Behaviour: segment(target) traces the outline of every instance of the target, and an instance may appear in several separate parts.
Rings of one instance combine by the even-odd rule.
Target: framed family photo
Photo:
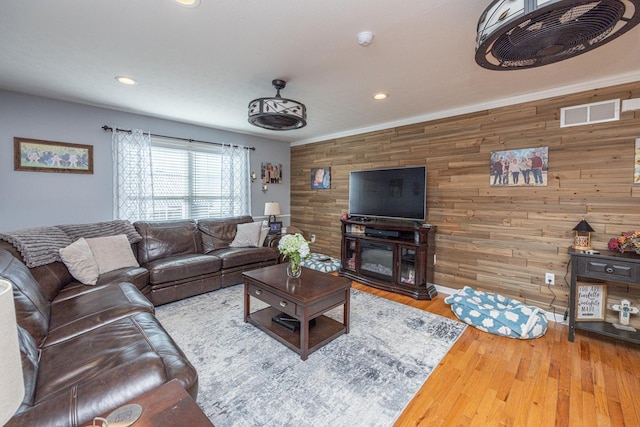
[[[261,167],[261,180],[263,184],[282,184],[282,164],[276,163],[272,163],[262,162]]]
[[[535,148],[530,148],[500,151],[491,152],[490,163],[490,186],[503,187],[518,187],[547,186],[548,158],[548,147],[537,147]]]
[[[14,170],[19,171],[53,172],[68,173],[93,174],[93,146],[69,143],[14,137]]]

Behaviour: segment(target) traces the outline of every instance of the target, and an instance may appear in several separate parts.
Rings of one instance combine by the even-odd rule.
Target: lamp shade
[[[281,213],[280,206],[279,202],[268,202],[266,203],[265,204],[264,215],[267,216],[271,216],[280,215]]]
[[[10,282],[0,279],[0,370],[2,371],[0,377],[0,425],[4,425],[15,413],[24,399],[24,384],[20,350],[19,348],[16,318],[12,287]]]

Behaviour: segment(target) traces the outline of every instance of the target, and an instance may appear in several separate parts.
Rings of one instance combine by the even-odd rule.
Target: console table
[[[412,297],[419,300],[431,299],[438,294],[432,281],[435,261],[435,226],[415,224],[408,224],[380,221],[362,221],[351,219],[342,219],[341,275],[371,286]]]
[[[640,256],[632,253],[616,253],[608,251],[602,254],[587,254],[570,248],[571,262],[570,304],[569,325],[569,341],[573,342],[576,328],[607,336],[635,343],[640,343],[640,332],[636,332],[617,329],[607,322],[603,321],[576,321],[576,303],[577,281],[580,277],[584,278],[625,283],[634,286],[640,286]]]

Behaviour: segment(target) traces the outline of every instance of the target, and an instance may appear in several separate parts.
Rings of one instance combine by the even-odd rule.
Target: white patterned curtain
[[[223,207],[223,211],[228,211],[230,216],[251,215],[251,209],[250,202],[251,198],[250,189],[250,150],[240,146],[232,146],[224,145],[222,153],[222,186],[223,194],[228,194],[232,197],[226,198],[228,206]]]
[[[138,129],[119,130],[113,125],[112,142],[113,172],[113,199],[114,219],[125,219],[132,222],[142,220],[151,220],[153,213],[153,185],[151,161],[151,135]]]

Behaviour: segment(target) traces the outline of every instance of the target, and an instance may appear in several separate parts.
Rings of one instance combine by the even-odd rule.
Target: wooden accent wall
[[[312,251],[340,257],[340,216],[348,210],[349,171],[372,168],[421,165],[428,166],[427,189],[428,222],[437,226],[435,284],[457,289],[466,285],[507,295],[550,310],[553,305],[558,314],[563,314],[568,305],[568,248],[573,242],[573,227],[584,217],[595,230],[591,241],[597,249],[605,250],[608,239],[622,232],[640,228],[640,184],[633,184],[635,138],[640,138],[640,110],[621,113],[619,121],[560,129],[560,108],[617,98],[624,99],[640,97],[640,82],[488,110],[427,122],[300,146],[291,147],[291,223],[302,229],[307,237],[311,234],[318,236]],[[490,152],[497,151],[548,146],[549,166],[547,186],[521,187],[490,187]],[[331,167],[331,190],[310,190],[311,168]],[[545,272],[555,272],[556,285],[549,290],[544,283]]]

